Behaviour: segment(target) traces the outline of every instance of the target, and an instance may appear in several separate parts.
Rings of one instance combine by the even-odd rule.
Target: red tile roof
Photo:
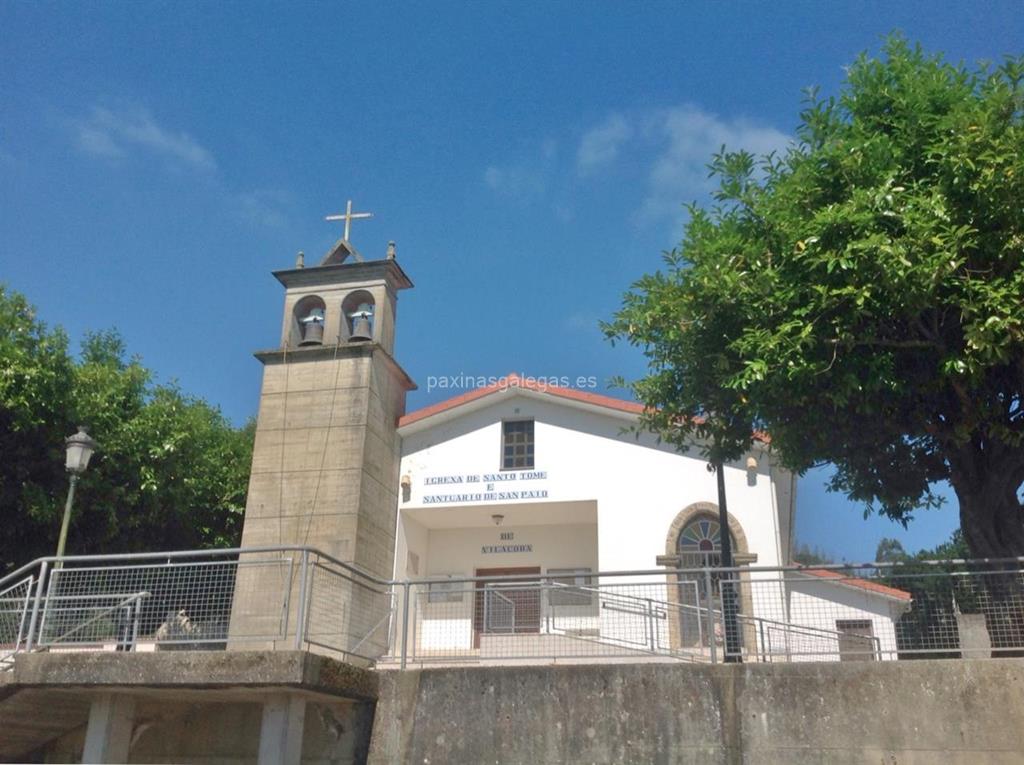
[[[644,406],[637,402],[633,402],[571,388],[547,384],[530,377],[524,377],[512,372],[487,387],[477,388],[444,401],[433,404],[404,415],[399,421],[399,427],[404,426],[461,406],[495,393],[514,388],[524,389],[634,414],[641,414],[644,410]]]
[[[552,385],[528,376],[524,377],[516,373],[510,373],[489,386],[474,389],[446,400],[419,409],[405,415],[399,419],[398,426],[402,427],[459,407],[490,395],[514,388],[523,389],[623,412],[639,415],[644,412],[645,406],[638,402],[625,400],[572,388]],[[768,434],[758,431],[753,435],[756,439],[765,443],[771,442]]]
[[[912,595],[908,592],[865,579],[851,577],[839,571],[827,569],[800,569],[801,573],[809,574],[823,579],[838,580],[838,583],[862,589],[908,602],[912,600]]]

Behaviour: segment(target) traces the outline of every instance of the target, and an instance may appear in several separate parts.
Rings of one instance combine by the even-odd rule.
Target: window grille
[[[534,465],[534,420],[529,420],[503,421],[502,442],[502,470],[521,469],[532,469]]]
[[[445,603],[462,602],[463,598],[463,590],[465,585],[461,583],[452,581],[446,582],[431,582],[428,591],[428,603]],[[447,575],[451,578],[457,575]]]

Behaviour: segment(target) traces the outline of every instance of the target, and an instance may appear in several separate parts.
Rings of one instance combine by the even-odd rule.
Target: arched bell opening
[[[362,342],[374,340],[375,308],[375,302],[372,294],[364,290],[358,290],[346,296],[342,303],[342,311],[348,332],[348,342]]]
[[[300,347],[323,345],[324,327],[326,317],[326,304],[319,296],[308,296],[303,298],[296,304],[293,314],[293,332],[294,344]]]

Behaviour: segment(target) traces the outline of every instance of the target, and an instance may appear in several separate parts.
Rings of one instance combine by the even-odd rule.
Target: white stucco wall
[[[826,652],[819,660],[838,658],[838,641],[831,635],[825,634],[838,632],[837,620],[867,620],[871,622],[873,635],[877,640],[878,659],[895,659],[897,648],[894,620],[909,606],[909,602],[899,602],[866,590],[822,580],[810,576],[804,579],[791,578],[789,582],[789,621],[796,625],[804,625],[821,631],[822,637],[807,640],[815,649]]]
[[[598,520],[598,563],[602,570],[652,569],[657,555],[666,554],[666,536],[674,519],[683,509],[696,502],[717,502],[716,479],[696,453],[681,455],[668,446],[657,444],[655,437],[621,432],[630,422],[618,413],[600,414],[521,394],[505,394],[488,406],[424,430],[403,435],[402,473],[411,479],[411,499],[400,503],[400,511],[421,510],[444,513],[447,508],[479,507],[477,523],[487,527],[494,507],[504,506],[505,528],[515,531],[518,508],[527,512],[530,502],[597,501]],[[739,521],[759,565],[781,565],[782,540],[777,516],[779,501],[771,478],[782,475],[787,485],[783,501],[790,501],[789,475],[773,465],[770,453],[757,450],[758,470],[747,472],[744,463],[726,466],[726,487],[730,513]],[[534,473],[544,473],[544,478],[496,483],[492,493],[512,491],[546,492],[546,496],[512,500],[484,499],[447,503],[429,503],[430,496],[477,494],[487,496],[487,482],[430,485],[426,481],[443,477],[485,476],[500,473],[501,420],[534,418],[536,455]],[[532,518],[524,512],[522,519],[529,522]]]
[[[607,410],[581,409],[565,401],[512,390],[401,430],[403,441],[401,475],[409,480],[408,498],[399,502],[396,579],[446,576],[473,577],[480,569],[538,567],[542,576],[551,569],[578,568],[605,571],[655,570],[657,556],[675,552],[665,541],[680,512],[699,502],[717,506],[717,480],[696,451],[683,455],[651,436],[623,432],[633,421],[630,415]],[[870,619],[884,657],[895,657],[894,604],[877,594],[812,579],[783,584],[779,573],[753,570],[743,575],[741,611],[751,618],[743,636],[749,650],[802,649],[823,659],[838,658],[836,619]],[[545,596],[541,635],[585,635],[599,631],[602,638],[625,646],[651,640],[661,650],[672,647],[669,620],[682,618],[677,594],[662,575],[604,579],[600,585],[626,594],[622,609],[603,596],[602,608],[550,609]],[[786,565],[791,542],[795,483],[791,474],[773,463],[771,452],[759,446],[754,452],[757,470],[747,470],[745,458],[724,468],[729,509],[759,567]],[[465,596],[456,602],[430,602],[426,587],[414,595],[411,617],[417,653],[473,653],[474,583],[464,584]],[[500,471],[502,421],[534,419],[535,466],[527,471]],[[639,599],[651,600],[651,617],[631,611]],[[523,642],[512,642],[509,650],[521,650]]]

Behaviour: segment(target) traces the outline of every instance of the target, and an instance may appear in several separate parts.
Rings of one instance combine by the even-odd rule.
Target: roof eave
[[[398,433],[403,437],[415,434],[493,405],[500,399],[512,396],[522,396],[541,401],[560,403],[587,412],[613,417],[633,424],[639,420],[639,412],[630,412],[551,393],[520,386],[507,386],[490,390],[480,389],[480,394],[464,402],[460,402],[442,410],[415,418],[416,411],[406,416],[414,419],[399,426]]]

